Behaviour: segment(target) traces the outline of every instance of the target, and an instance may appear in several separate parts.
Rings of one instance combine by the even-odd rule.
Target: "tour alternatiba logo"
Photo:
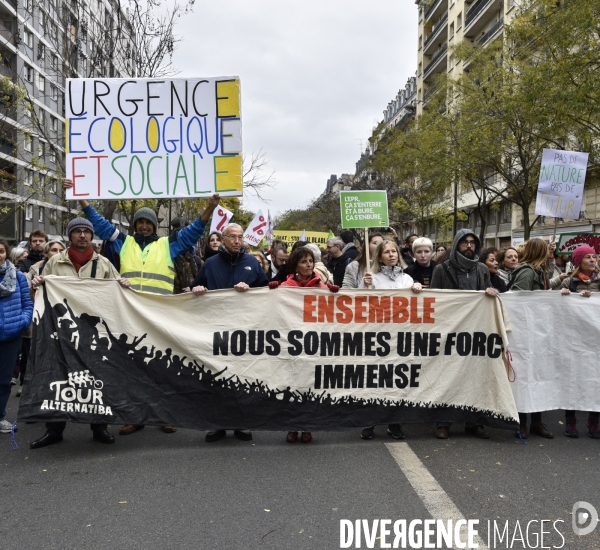
[[[68,380],[58,381],[50,383],[50,390],[55,392],[54,400],[44,400],[41,406],[41,410],[53,410],[67,412],[71,412],[106,415],[111,417],[113,414],[110,406],[104,405],[102,392],[103,382],[90,375],[89,370],[85,370],[74,373],[69,373]]]

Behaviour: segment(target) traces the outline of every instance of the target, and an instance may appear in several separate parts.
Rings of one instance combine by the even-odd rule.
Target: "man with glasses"
[[[123,287],[127,288],[131,285],[127,279],[122,278],[108,259],[97,254],[91,244],[94,233],[92,224],[84,218],[75,218],[68,223],[67,232],[70,242],[69,248],[52,256],[44,267],[43,276],[38,275],[33,278],[32,285],[34,289],[44,283],[44,277],[48,275],[64,276],[84,278],[117,279]],[[55,421],[46,423],[46,433],[40,438],[29,445],[33,449],[38,449],[62,441],[66,422]],[[106,444],[114,443],[115,438],[107,429],[107,423],[92,423],[90,426],[95,440]]]
[[[274,246],[271,255],[270,266],[267,275],[269,281],[279,280],[279,281],[283,282],[287,276],[286,264],[290,254],[281,246]]]
[[[352,261],[350,257],[342,252],[346,243],[341,239],[336,237],[335,238],[329,239],[326,246],[329,258],[325,265],[329,272],[331,272],[333,276],[334,285],[341,287],[343,283],[344,276],[347,265]]]
[[[268,280],[262,267],[258,261],[253,255],[245,253],[243,246],[243,229],[239,224],[231,223],[226,226],[222,234],[222,243],[217,254],[207,259],[199,273],[192,284],[192,290],[195,295],[203,295],[209,290],[213,290],[233,288],[239,292],[244,292],[251,288],[267,286]],[[226,436],[226,429],[219,429],[206,433],[205,442],[215,442]],[[245,441],[252,440],[252,434],[249,430],[234,430],[234,435],[239,439]]]
[[[461,229],[455,236],[451,250],[449,260],[435,267],[432,276],[430,287],[432,289],[477,290],[485,291],[486,295],[493,297],[498,296],[498,291],[492,287],[489,270],[485,264],[479,262],[480,244],[479,238],[469,229]],[[490,437],[481,424],[465,423],[466,432],[476,437],[486,439]],[[436,422],[435,438],[445,439],[449,437],[451,422]]]

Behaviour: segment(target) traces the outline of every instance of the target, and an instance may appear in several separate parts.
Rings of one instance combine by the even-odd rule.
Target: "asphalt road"
[[[118,436],[114,446],[94,442],[88,425],[68,425],[63,443],[34,451],[27,445],[45,432],[42,424],[19,425],[17,451],[10,450],[10,435],[0,435],[3,511],[0,532],[1,549],[340,549],[340,520],[429,519],[431,506],[421,497],[421,468],[430,473],[441,488],[444,499],[451,501],[466,519],[479,519],[479,535],[487,544],[487,522],[495,520],[503,527],[507,519],[513,548],[539,547],[539,523],[530,523],[529,543],[518,538],[517,521],[524,535],[529,521],[564,520],[556,524],[561,536],[546,522],[544,546],[586,550],[600,548],[600,526],[590,535],[577,537],[571,528],[572,508],[576,501],[587,501],[600,510],[600,442],[582,434],[578,440],[562,436],[562,412],[545,413],[545,421],[558,437],[549,441],[532,435],[525,446],[510,432],[491,429],[492,439],[485,441],[466,436],[456,424],[448,441],[435,440],[432,425],[405,426],[406,443],[396,443],[378,426],[374,440],[362,441],[358,432],[315,432],[311,444],[286,444],[284,432],[254,432],[253,442],[240,442],[231,435],[217,443],[205,444],[203,432],[183,430],[167,435],[154,426],[128,436]],[[420,466],[411,472],[412,485],[385,443],[398,444],[401,457],[413,453]],[[9,419],[15,418],[18,401],[13,392],[9,405]],[[584,429],[586,413],[579,413],[580,431]],[[489,548],[508,548],[506,540]],[[368,548],[363,538],[360,548]]]

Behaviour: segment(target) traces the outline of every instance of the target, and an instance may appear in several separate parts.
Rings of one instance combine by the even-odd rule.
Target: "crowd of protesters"
[[[556,244],[534,237],[518,247],[482,248],[479,237],[469,229],[458,230],[451,245],[435,244],[429,239],[413,233],[401,240],[392,228],[371,232],[364,246],[356,244],[352,231],[343,231],[340,236],[330,238],[323,249],[313,243],[298,240],[289,251],[286,243],[276,239],[268,249],[253,251],[243,242],[243,228],[233,222],[220,231],[204,235],[205,227],[220,197],[214,194],[202,215],[189,225],[180,217],[172,221],[172,234],[159,238],[157,214],[149,208],[140,208],[133,217],[133,235],[125,235],[99,214],[85,200],[80,203],[86,218],[74,218],[67,227],[68,240],[50,239],[42,230],[35,230],[29,236],[26,247],[12,247],[0,239],[0,433],[9,433],[16,428],[6,418],[6,407],[13,385],[19,385],[16,395],[21,395],[31,344],[31,324],[35,292],[49,275],[116,279],[124,288],[164,295],[187,292],[201,296],[212,290],[232,288],[240,293],[258,287],[327,288],[334,293],[341,289],[410,289],[416,293],[427,288],[482,291],[491,298],[508,291],[559,291],[563,295],[577,293],[586,298],[600,290],[598,258],[593,248],[582,244],[571,254],[556,254]],[[550,440],[554,436],[543,423],[541,411],[531,414],[529,426],[526,414],[520,413],[517,437],[527,439],[531,433]],[[30,444],[34,449],[62,441],[65,422],[47,422],[45,434]],[[91,424],[94,439],[107,444],[115,441],[106,424]],[[599,412],[588,412],[586,427],[589,437],[600,439]],[[566,437],[579,436],[575,411],[565,411]],[[441,417],[435,425],[435,438],[449,438],[452,424]],[[465,424],[465,432],[486,440],[490,435],[481,424]],[[312,433],[291,431],[286,436],[286,442],[311,442]],[[227,436],[225,428],[206,433],[205,442],[213,443]],[[405,436],[401,424],[390,424],[386,432],[396,440]],[[128,435],[142,429],[144,425],[129,425],[120,428],[119,435]],[[245,441],[252,440],[252,432],[236,428],[234,436]],[[374,438],[374,426],[366,426],[360,434],[363,439]],[[105,240],[99,255],[92,243],[94,237]],[[165,433],[175,433],[176,426],[162,426]]]

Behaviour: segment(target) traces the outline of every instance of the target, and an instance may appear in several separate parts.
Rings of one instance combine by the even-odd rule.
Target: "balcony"
[[[448,14],[446,13],[437,24],[433,27],[431,32],[426,39],[424,44],[423,53],[427,55],[431,55],[434,50],[436,49],[436,45],[440,42],[447,43],[448,25]]]
[[[504,19],[503,17],[498,21],[486,32],[481,36],[476,39],[476,43],[483,46],[484,45],[498,35],[500,30],[504,27]]]
[[[441,50],[434,54],[431,60],[426,66],[424,70],[423,77],[424,81],[428,76],[437,72],[441,72],[443,66],[444,71],[445,69],[447,61],[447,45],[444,45]],[[442,65],[441,61],[445,62]]]
[[[480,0],[473,4],[470,10],[466,13],[465,20],[464,35],[467,37],[472,38],[483,29],[495,14],[495,12],[503,6],[503,0]]]
[[[447,12],[447,0],[433,0],[433,1],[429,9],[426,11],[424,19],[425,22],[433,18],[439,17],[445,12]]]

